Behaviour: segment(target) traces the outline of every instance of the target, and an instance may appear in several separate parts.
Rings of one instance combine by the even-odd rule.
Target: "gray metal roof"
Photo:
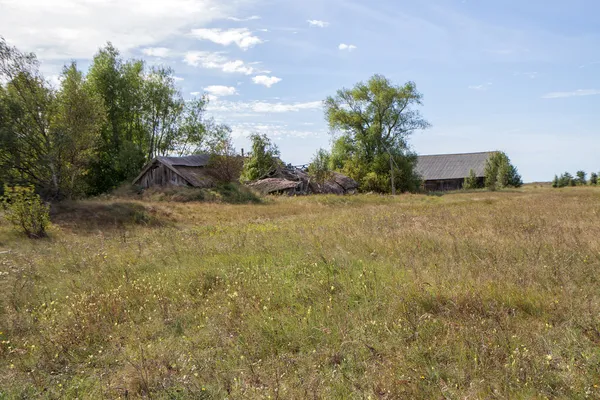
[[[173,166],[201,167],[208,165],[210,158],[210,154],[199,154],[195,155],[180,157],[156,157],[161,162]]]
[[[416,170],[423,180],[463,179],[469,176],[471,168],[473,169],[477,177],[484,177],[484,173],[486,162],[493,152],[482,152],[478,153],[451,154],[433,155],[428,155],[418,156]]]

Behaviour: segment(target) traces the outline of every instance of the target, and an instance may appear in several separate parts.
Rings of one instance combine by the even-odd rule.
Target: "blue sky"
[[[319,147],[329,148],[331,139],[324,120],[321,100],[378,72],[400,84],[412,79],[424,96],[423,114],[433,127],[413,135],[409,143],[418,154],[505,150],[527,181],[551,180],[555,172],[600,171],[600,23],[600,2],[594,0],[548,1],[536,0],[433,0],[411,1],[307,0],[301,1],[243,0],[0,0],[0,34],[23,50],[37,52],[45,74],[54,80],[63,64],[75,58],[84,69],[98,48],[110,40],[128,57],[144,58],[149,64],[164,64],[174,67],[183,94],[188,98],[207,91],[211,94],[210,114],[233,127],[237,148],[248,147],[247,135],[252,132],[268,133],[279,146],[285,162],[305,164]]]

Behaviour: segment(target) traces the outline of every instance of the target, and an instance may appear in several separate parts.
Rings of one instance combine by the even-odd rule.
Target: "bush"
[[[308,172],[310,177],[315,181],[320,184],[322,184],[331,177],[332,173],[330,166],[330,155],[327,151],[323,149],[319,149],[313,158],[308,168]]]
[[[213,144],[210,149],[211,156],[207,170],[209,175],[215,179],[219,183],[224,183],[239,182],[242,172],[244,164],[244,158],[236,154],[231,138],[228,137]]]
[[[581,170],[576,173],[577,178],[576,179],[576,184],[579,185],[586,185],[587,183],[587,175],[585,171],[581,171]]]
[[[472,168],[469,173],[469,176],[464,180],[463,189],[468,190],[476,189],[479,188],[479,184],[478,179],[474,170]]]
[[[12,187],[4,186],[4,195],[1,199],[5,213],[5,217],[16,229],[21,231],[30,238],[42,238],[47,236],[46,230],[50,224],[49,213],[49,208],[35,192],[32,186]]]
[[[244,162],[241,180],[243,182],[250,182],[264,178],[269,174],[275,171],[279,163],[278,158],[280,153],[276,145],[271,142],[267,135],[262,135],[254,133],[250,138],[252,145],[252,151]]]
[[[520,187],[524,184],[520,175],[519,175],[516,167],[511,164],[510,160],[506,154],[502,152],[494,152],[489,158],[486,163],[485,172],[485,185],[488,189],[493,190],[500,189],[506,187]]]
[[[566,172],[559,176],[555,176],[552,186],[556,188],[561,188],[569,186],[576,186],[577,182],[575,178],[568,172]]]
[[[590,175],[590,185],[597,185],[598,181],[598,174],[594,172],[593,171]]]

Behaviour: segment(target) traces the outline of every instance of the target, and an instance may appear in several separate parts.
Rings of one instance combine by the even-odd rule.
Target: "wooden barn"
[[[210,154],[201,154],[183,157],[157,157],[146,165],[132,184],[146,188],[157,186],[188,186],[202,188],[214,186],[214,181],[206,171],[210,158]]]
[[[426,191],[442,191],[457,190],[462,188],[465,178],[469,176],[471,170],[473,170],[483,186],[484,174],[487,159],[495,152],[481,152],[479,153],[449,154],[418,156],[416,169],[423,181],[423,186]]]

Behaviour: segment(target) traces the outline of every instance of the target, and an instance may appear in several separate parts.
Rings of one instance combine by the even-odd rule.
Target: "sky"
[[[74,59],[84,71],[99,48],[110,40],[126,58],[142,58],[150,65],[164,64],[173,68],[183,96],[189,99],[207,92],[210,96],[209,115],[232,127],[237,149],[249,148],[248,135],[255,132],[268,134],[280,149],[283,161],[297,165],[308,163],[318,148],[330,148],[332,138],[324,118],[321,101],[341,90],[381,73],[398,85],[413,80],[424,97],[421,113],[433,125],[427,130],[414,132],[408,143],[417,154],[435,154],[501,150],[506,152],[527,182],[551,180],[555,173],[600,170],[600,2],[596,0],[369,0],[0,0],[0,35],[23,51],[35,52],[42,63],[42,71],[51,80],[56,80],[63,65]]]

